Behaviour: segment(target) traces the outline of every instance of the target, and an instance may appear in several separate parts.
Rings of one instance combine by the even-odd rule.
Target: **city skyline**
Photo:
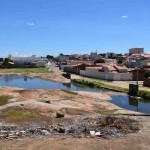
[[[149,10],[150,4],[148,0],[143,1],[141,0],[114,0],[116,1],[108,0],[78,0],[74,1],[66,0],[28,0],[24,1],[14,0],[1,0],[0,3],[0,49],[1,55],[6,56],[9,54],[21,56],[29,56],[33,54],[39,56],[43,56],[49,54],[56,56],[61,53],[68,54],[88,54],[93,51],[97,51],[99,53],[111,52],[120,53],[128,53],[130,48],[139,47],[143,47],[146,52],[150,52],[150,45],[149,41],[150,37],[150,12]]]

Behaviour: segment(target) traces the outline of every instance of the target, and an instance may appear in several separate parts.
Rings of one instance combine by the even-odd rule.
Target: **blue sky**
[[[23,55],[23,56],[35,54],[39,56],[44,56],[48,54],[56,56],[61,53],[66,54],[74,54],[81,53],[79,54],[89,53],[96,50],[100,53],[108,52],[127,53],[129,48],[138,47],[144,47],[146,52],[150,52],[150,0],[0,0],[0,53],[3,57],[9,54],[18,55]]]

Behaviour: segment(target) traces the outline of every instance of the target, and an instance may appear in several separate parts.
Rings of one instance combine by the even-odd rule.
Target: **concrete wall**
[[[132,79],[132,74],[130,73],[108,73],[110,78],[110,80],[115,81],[131,81]]]
[[[83,75],[88,77],[102,79],[114,81],[131,81],[132,79],[132,74],[130,73],[119,73],[105,72],[100,72],[98,69],[86,68],[85,72],[82,71],[81,74],[83,74]]]
[[[101,79],[105,79],[105,73],[103,72],[101,72],[97,69],[90,68],[86,68],[85,72],[85,76],[95,78]]]

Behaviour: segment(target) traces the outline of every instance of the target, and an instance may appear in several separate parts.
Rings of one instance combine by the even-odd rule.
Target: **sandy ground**
[[[14,88],[5,87],[1,87],[0,90],[0,95],[4,95],[9,97],[9,104],[8,104],[4,106],[0,106],[0,110],[8,108],[14,106],[19,106],[28,109],[35,109],[41,111],[39,112],[50,113],[62,112],[68,115],[78,115],[97,114],[102,114],[108,112],[111,114],[140,114],[140,113],[127,110],[125,110],[107,101],[111,99],[109,94],[105,93],[82,92],[80,90],[77,95],[71,94],[69,94],[63,91],[59,90],[44,90],[40,89],[34,90],[26,90]],[[44,102],[49,101],[52,103],[48,104]]]

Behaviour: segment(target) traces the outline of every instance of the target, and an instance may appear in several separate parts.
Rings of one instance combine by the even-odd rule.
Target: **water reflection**
[[[112,96],[112,100],[108,101],[116,105],[125,109],[132,110],[132,111],[136,111],[150,114],[150,100],[138,99],[137,99],[130,97],[126,96],[122,96],[114,95],[116,96]]]
[[[136,108],[138,112],[138,101],[140,100],[133,98],[129,97],[129,105],[136,107]]]

